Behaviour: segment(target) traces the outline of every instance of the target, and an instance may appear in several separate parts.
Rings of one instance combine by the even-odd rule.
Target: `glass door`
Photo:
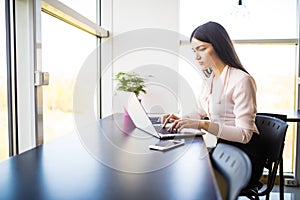
[[[65,134],[73,132],[76,128],[74,117],[75,112],[74,108],[74,99],[79,102],[78,98],[85,98],[81,95],[74,97],[75,86],[78,76],[86,61],[90,62],[93,73],[88,75],[87,79],[99,81],[100,65],[98,64],[100,55],[90,56],[93,52],[98,52],[98,46],[100,42],[100,38],[108,36],[107,31],[101,28],[98,24],[100,16],[100,4],[98,0],[80,1],[73,1],[64,0],[60,1],[43,1],[42,6],[41,26],[42,44],[43,51],[42,56],[42,61],[43,71],[47,71],[50,75],[49,85],[43,88],[43,108],[44,142],[50,141]],[[96,102],[100,102],[99,95],[100,91],[94,91],[97,98]],[[95,108],[96,115],[99,115],[100,108]]]
[[[74,129],[74,125],[72,116],[73,87],[79,70],[86,57],[96,48],[100,38],[104,36],[108,36],[108,32],[96,24],[96,16],[100,16],[98,12],[98,0],[86,1],[80,1],[80,6],[75,9],[82,9],[90,15],[92,12],[95,19],[94,22],[75,10],[56,0],[37,0],[39,1],[25,0],[19,1],[7,0],[11,6],[8,10],[10,37],[8,48],[2,45],[0,57],[1,83],[0,89],[1,111],[0,115],[1,119],[1,153],[7,154],[2,148],[8,149],[4,144],[7,140],[7,132],[9,132],[10,154],[15,155],[21,153],[41,144],[56,137],[62,133],[66,133]],[[1,1],[0,19],[1,23],[0,39],[5,45],[5,22],[4,1]],[[7,61],[12,75],[6,76],[5,50],[7,53]],[[8,91],[8,94],[12,94],[13,98],[6,95],[7,82],[12,84],[13,91]],[[88,6],[94,11],[84,9]],[[100,66],[96,65],[94,67],[96,69]],[[49,131],[54,133],[48,135]],[[7,121],[11,122],[7,126]],[[5,105],[8,101],[9,106]]]
[[[47,142],[68,133],[73,132],[76,127],[73,117],[74,112],[73,107],[74,84],[75,84],[77,76],[83,64],[88,57],[97,47],[97,38],[94,36],[53,17],[45,13],[42,13],[42,37],[43,51],[42,58],[43,70],[49,72],[50,76],[50,80],[49,85],[43,88],[43,100],[44,102],[43,107],[44,129],[44,142]],[[93,9],[95,11],[94,6]]]

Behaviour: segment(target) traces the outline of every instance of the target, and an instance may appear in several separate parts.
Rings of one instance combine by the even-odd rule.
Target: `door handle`
[[[47,72],[35,71],[35,75],[34,80],[35,78],[34,82],[35,86],[38,86],[49,85],[49,73]]]

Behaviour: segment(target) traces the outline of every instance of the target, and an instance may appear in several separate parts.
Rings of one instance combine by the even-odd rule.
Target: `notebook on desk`
[[[171,132],[167,131],[167,128],[162,128],[162,125],[159,123],[152,123],[144,109],[134,93],[129,92],[117,91],[117,96],[122,104],[122,105],[127,111],[131,119],[136,127],[141,130],[155,137],[162,139],[168,139],[176,137],[193,137],[201,135],[205,134],[204,133],[198,130],[185,128],[180,132]]]

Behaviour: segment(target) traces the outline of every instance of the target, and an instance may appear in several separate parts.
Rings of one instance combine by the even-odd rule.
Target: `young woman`
[[[207,77],[207,84],[203,84],[204,89],[199,100],[199,110],[181,118],[173,114],[167,114],[161,117],[160,120],[164,126],[169,122],[174,122],[168,131],[179,131],[184,128],[188,128],[203,129],[219,138],[217,142],[223,142],[230,143],[241,148],[246,151],[252,161],[253,169],[253,174],[250,183],[252,185],[257,182],[262,174],[263,168],[259,158],[255,153],[255,148],[248,148],[246,144],[249,143],[253,135],[259,135],[255,122],[257,109],[256,100],[256,86],[255,81],[252,77],[246,70],[241,63],[234,48],[233,44],[226,30],[219,24],[215,22],[208,22],[198,27],[192,32],[190,40],[193,49],[196,55],[196,59]]]

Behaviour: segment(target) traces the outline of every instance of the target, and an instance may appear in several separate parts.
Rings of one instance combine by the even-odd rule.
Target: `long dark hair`
[[[243,71],[249,74],[246,70],[241,63],[239,58],[236,52],[232,42],[227,32],[223,26],[215,22],[211,22],[211,21],[199,26],[193,31],[191,35],[190,40],[191,42],[193,37],[197,39],[198,40],[209,43],[212,45],[216,53],[219,57],[225,64],[235,68],[241,69]]]

